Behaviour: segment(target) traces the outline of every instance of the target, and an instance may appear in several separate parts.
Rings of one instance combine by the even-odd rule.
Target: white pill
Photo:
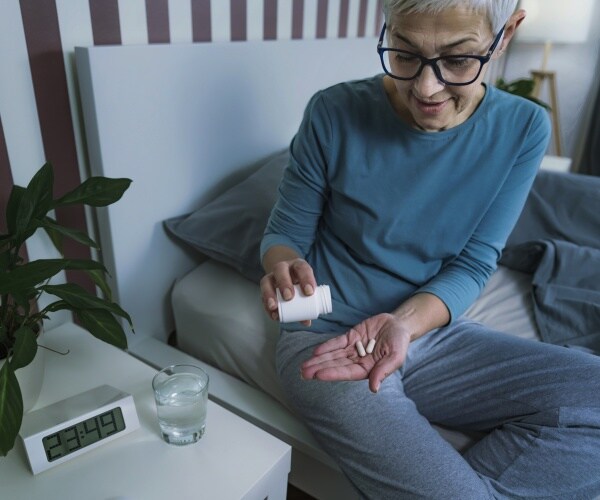
[[[372,339],[370,339],[366,348],[366,352],[367,354],[371,354],[373,352],[376,341],[373,337]]]
[[[366,356],[366,352],[364,346],[360,340],[356,343],[356,348],[358,352],[359,356],[363,357]]]

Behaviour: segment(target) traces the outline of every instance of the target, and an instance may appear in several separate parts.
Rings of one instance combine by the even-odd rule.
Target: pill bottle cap
[[[321,285],[317,287],[317,292],[319,296],[320,300],[319,314],[327,314],[332,312],[332,302],[330,289],[328,285]]]

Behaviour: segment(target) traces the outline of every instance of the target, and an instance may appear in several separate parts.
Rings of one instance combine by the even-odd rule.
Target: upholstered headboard
[[[132,316],[137,334],[130,338],[130,345],[148,335],[164,340],[173,327],[168,294],[174,281],[196,265],[195,258],[167,235],[161,223],[164,219],[192,211],[249,172],[252,164],[288,145],[298,126],[306,103],[315,91],[340,81],[372,75],[381,72],[374,38],[327,40],[125,46],[101,46],[76,49],[76,63],[92,174],[134,179],[122,200],[98,213],[103,261],[112,275],[112,285],[116,299]]]

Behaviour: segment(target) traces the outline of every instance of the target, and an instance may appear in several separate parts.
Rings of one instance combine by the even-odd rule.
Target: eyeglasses
[[[382,66],[386,74],[395,79],[402,80],[411,80],[418,77],[426,65],[431,66],[438,80],[447,85],[462,86],[471,84],[478,78],[484,65],[488,63],[501,38],[504,31],[504,27],[499,31],[485,56],[469,55],[455,55],[443,56],[430,59],[411,52],[392,48],[382,48],[386,27],[384,23],[377,47]]]

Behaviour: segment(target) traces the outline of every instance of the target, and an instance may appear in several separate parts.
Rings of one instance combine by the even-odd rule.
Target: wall
[[[86,177],[88,169],[73,63],[73,48],[77,45],[175,43],[268,39],[377,36],[381,27],[380,0],[0,0],[0,220],[3,220],[4,207],[12,184],[25,185],[46,159],[54,164],[57,180],[54,193],[59,196]],[[571,153],[579,133],[580,119],[594,74],[593,65],[585,63],[598,52],[598,38],[594,39],[582,52],[572,47],[558,48],[552,53],[551,65],[557,65],[566,150]],[[526,69],[536,67],[539,55],[533,47],[514,47],[506,66],[506,76],[511,78],[523,75]],[[93,226],[89,214],[82,209],[74,208],[56,213],[58,221],[86,231]],[[27,245],[28,257],[32,259],[56,256],[44,234],[36,234]],[[65,249],[70,257],[86,258],[91,254],[86,247],[71,244]],[[91,288],[90,282],[75,274],[68,274],[67,280]]]
[[[0,192],[0,220],[4,220],[4,209],[12,184],[25,185],[46,160],[52,162],[56,174],[55,197],[71,189],[87,175],[88,169],[73,61],[73,48],[78,45],[178,43],[272,39],[295,39],[375,36],[379,34],[382,21],[379,0],[0,0]],[[87,211],[75,207],[56,213],[58,221],[91,233],[94,225]],[[47,258],[58,256],[44,233],[39,232],[27,242],[28,259]],[[72,258],[90,258],[90,249],[71,243],[64,251]],[[91,290],[93,286],[85,276],[70,272],[66,277],[60,275],[56,281],[76,282]],[[54,323],[61,324],[66,316],[56,315]],[[42,298],[41,307],[48,302]]]
[[[585,130],[589,120],[589,109],[596,88],[596,80],[599,75],[598,68],[600,61],[600,31],[596,28],[600,23],[600,2],[595,2],[588,41],[582,44],[564,45],[553,45],[546,69],[556,72],[559,117],[561,128],[562,155],[577,159]],[[505,78],[509,80],[529,76],[529,71],[540,69],[542,62],[544,45],[526,44],[515,41],[507,54]],[[543,87],[540,98],[549,103],[549,85]],[[526,29],[526,18],[520,29]],[[552,143],[549,152],[554,152]]]

